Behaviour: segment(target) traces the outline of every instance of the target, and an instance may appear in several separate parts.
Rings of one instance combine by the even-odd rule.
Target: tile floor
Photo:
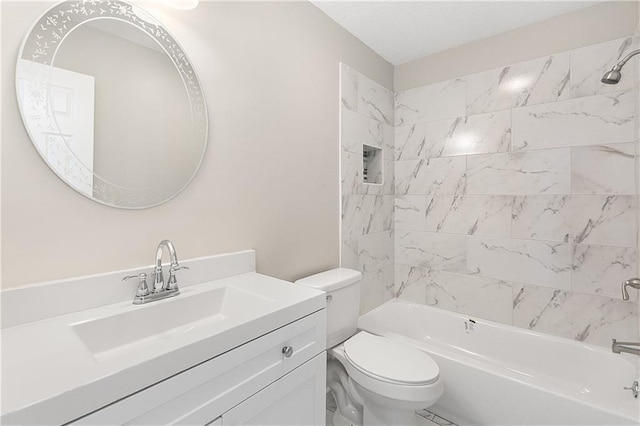
[[[457,425],[425,409],[416,412],[418,426],[457,426]],[[330,393],[327,394],[326,413],[326,426],[333,426],[332,417],[337,407],[333,398]]]
[[[418,426],[457,426],[456,424],[436,415],[425,409],[416,412],[416,416],[418,417]]]

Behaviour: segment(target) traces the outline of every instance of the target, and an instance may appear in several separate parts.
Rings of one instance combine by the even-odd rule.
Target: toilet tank
[[[360,283],[362,276],[360,272],[345,268],[338,268],[313,275],[296,281],[296,284],[302,285],[324,291],[327,295],[327,349],[331,348],[346,340],[356,332],[360,306]]]

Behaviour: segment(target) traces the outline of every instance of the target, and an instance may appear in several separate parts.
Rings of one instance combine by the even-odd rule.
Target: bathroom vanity
[[[247,251],[221,256],[216,256],[180,262],[191,270],[180,272],[181,292],[179,296],[142,305],[132,305],[137,283],[120,283],[122,276],[145,272],[144,268],[2,291],[2,424],[190,424],[197,425],[284,424],[324,424],[326,313],[325,293],[255,273],[255,252]]]

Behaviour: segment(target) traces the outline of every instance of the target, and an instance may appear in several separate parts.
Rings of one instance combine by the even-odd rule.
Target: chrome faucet
[[[622,290],[623,300],[629,300],[629,295],[627,289],[627,287],[631,287],[636,289],[640,289],[640,278],[633,278],[631,279],[625,280],[622,284]]]
[[[139,278],[139,283],[137,291],[132,304],[144,304],[149,302],[179,295],[180,293],[177,282],[176,271],[183,269],[189,269],[188,267],[179,265],[175,248],[172,242],[168,240],[162,240],[157,247],[155,267],[153,272],[154,280],[154,284],[150,290],[146,282],[147,274],[143,273],[136,275],[123,277],[123,281],[135,278]],[[166,247],[170,257],[169,278],[165,283],[162,268],[162,261],[163,249]]]
[[[623,352],[638,355],[640,355],[640,342],[619,342],[615,339],[612,339],[612,352],[619,354]]]
[[[156,256],[155,268],[153,273],[154,277],[154,290],[167,290],[170,289],[172,277],[175,285],[175,278],[171,272],[173,268],[178,268],[179,266],[175,248],[172,242],[168,240],[162,240],[157,247]],[[163,274],[162,263],[163,248],[167,248],[170,258],[170,278],[165,285]]]

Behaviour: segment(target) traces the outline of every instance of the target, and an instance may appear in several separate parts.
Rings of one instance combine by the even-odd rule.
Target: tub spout
[[[619,354],[625,352],[623,353],[628,353],[638,355],[640,355],[640,342],[619,342],[615,339],[612,339],[612,352]]]
[[[629,295],[627,289],[629,286],[636,289],[640,289],[640,278],[634,278],[626,280],[622,283],[622,290],[623,300],[629,300]]]

